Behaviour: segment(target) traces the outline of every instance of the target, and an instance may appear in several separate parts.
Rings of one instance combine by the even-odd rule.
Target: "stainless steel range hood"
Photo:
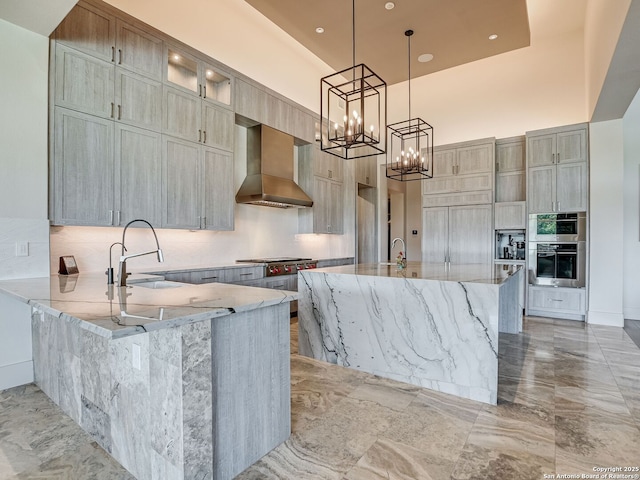
[[[282,208],[292,208],[311,207],[314,201],[293,181],[294,141],[293,137],[265,125],[257,125],[247,129],[247,175],[236,195],[236,202],[240,203],[261,205]]]

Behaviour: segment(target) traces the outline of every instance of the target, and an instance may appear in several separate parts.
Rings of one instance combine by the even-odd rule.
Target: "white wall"
[[[621,187],[624,173],[623,132],[623,120],[619,120],[591,123],[589,129],[590,156],[589,209],[589,296],[587,319],[589,323],[617,326],[624,326],[623,307],[623,271],[624,259],[622,254],[623,248],[623,192]]]
[[[623,268],[624,288],[623,300],[624,304],[624,318],[640,320],[640,92],[638,92],[623,118],[624,144],[624,205],[623,252],[624,264]]]
[[[0,103],[2,110],[0,117],[0,241],[0,279],[49,275],[49,261],[47,206],[47,137],[48,39],[0,19],[0,56],[4,65],[0,77]],[[4,296],[0,301],[0,389],[33,381],[33,371],[31,357],[30,308]],[[27,242],[29,246],[29,257],[16,257],[16,242]]]

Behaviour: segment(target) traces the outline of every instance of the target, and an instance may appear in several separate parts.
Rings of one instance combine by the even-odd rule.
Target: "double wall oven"
[[[545,285],[563,287],[585,287],[586,237],[586,215],[583,211],[578,213],[563,213],[533,214],[529,216],[529,266],[529,283],[535,285]]]

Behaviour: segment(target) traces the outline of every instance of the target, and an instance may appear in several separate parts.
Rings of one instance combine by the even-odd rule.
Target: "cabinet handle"
[[[241,273],[240,276],[251,276],[254,274],[252,273]]]
[[[367,184],[369,184],[370,183],[369,178],[369,176],[366,176],[366,180],[365,178]]]
[[[218,278],[217,276],[213,276],[209,277],[201,277],[201,280],[214,280]]]
[[[328,170],[328,178],[332,178],[332,171],[330,170]]]
[[[496,163],[495,168],[496,168],[496,172],[499,172],[499,163]]]
[[[200,83],[198,86],[198,94],[201,98],[202,96],[202,86]]]
[[[551,299],[550,297],[549,301],[558,302],[563,302],[563,300],[561,299]]]
[[[207,99],[205,98],[207,98],[206,93],[206,85],[207,84],[203,85],[203,98]]]
[[[121,223],[121,211],[118,210],[116,213],[117,213],[117,220],[116,225],[120,225]]]
[[[202,219],[202,224],[203,224],[202,228],[205,229],[206,229],[206,216],[203,216]]]
[[[552,164],[555,164],[556,162],[555,153],[552,153]]]
[[[121,112],[122,108],[120,104],[118,106],[118,120],[122,119],[121,118]]]
[[[122,49],[118,49],[118,55],[119,57],[118,64],[122,64]]]
[[[556,211],[559,212],[560,212],[560,204],[558,200],[556,203]]]
[[[198,218],[199,228],[202,228],[202,217],[200,216],[196,217]]]
[[[109,210],[109,224],[113,226],[114,214],[113,210]]]
[[[327,230],[330,234],[331,230],[331,225],[327,225]]]
[[[113,45],[111,48],[112,52],[112,56],[111,61],[114,62],[115,62],[115,48]]]
[[[206,130],[203,130],[203,143],[206,143]]]
[[[284,284],[280,284],[279,285],[275,285],[271,288],[277,289],[280,288],[284,288]]]
[[[203,131],[199,129],[198,132],[198,142],[201,142],[202,132]]]
[[[111,102],[111,118],[114,118],[114,109],[115,105],[114,102]]]

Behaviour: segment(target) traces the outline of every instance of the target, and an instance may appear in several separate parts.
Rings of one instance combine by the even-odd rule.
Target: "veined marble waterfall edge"
[[[299,352],[303,355],[427,388],[491,404],[497,404],[498,362],[498,330],[500,285],[492,284],[327,273],[320,271],[300,272],[299,291]]]

